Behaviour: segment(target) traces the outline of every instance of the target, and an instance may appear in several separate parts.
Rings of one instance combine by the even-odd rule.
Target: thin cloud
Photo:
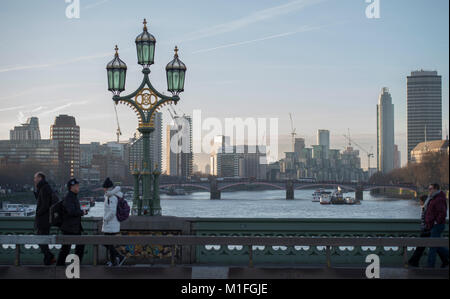
[[[0,112],[6,112],[11,111],[22,110],[18,113],[27,114],[28,114],[40,111],[48,107],[44,105],[54,105],[60,103],[67,103],[62,106],[65,106],[68,102],[69,100],[65,99],[67,100],[56,101],[58,102],[53,101],[43,102],[38,104],[34,104],[9,107],[0,109]],[[83,105],[89,102],[85,100],[86,101],[77,102],[78,105]],[[23,110],[28,108],[32,109],[27,111]]]
[[[29,111],[19,111],[18,114],[18,118],[21,119],[25,119],[26,114],[27,115],[31,116],[33,115],[37,117],[42,117],[65,109],[74,106],[78,106],[88,104],[88,100],[80,101],[79,102],[73,101],[67,102],[67,100],[65,100],[66,103],[50,110],[44,111],[41,110],[47,107],[41,106],[40,106]],[[35,113],[40,111],[41,111],[42,111],[42,112],[37,114]]]
[[[4,112],[17,110],[25,108],[25,106],[14,106],[16,107],[12,107],[4,108],[0,109],[0,112]]]
[[[8,67],[1,69],[0,68],[0,73],[14,71],[26,70],[30,69],[43,68],[49,67],[52,65],[50,64],[40,64],[36,65],[20,66],[12,67]]]
[[[238,46],[245,45],[262,41],[279,38],[292,35],[299,33],[304,32],[320,29],[320,27],[310,27],[306,26],[299,30],[269,36],[261,38],[245,41],[233,43],[216,47],[205,49],[195,51],[191,54],[195,54],[208,52],[220,49],[234,47]]]
[[[293,12],[301,10],[308,6],[315,5],[325,0],[295,0],[282,5],[277,6],[257,11],[251,14],[236,20],[227,23],[221,24],[214,26],[188,34],[186,38],[182,41],[192,41],[214,36],[225,33],[231,32],[259,22],[262,22],[267,20],[285,15]]]
[[[48,111],[41,113],[37,116],[42,116],[56,112],[70,107],[73,106],[80,106],[85,105],[89,103],[89,101],[87,100],[80,101],[68,100],[69,102],[65,104]]]
[[[51,110],[49,110],[39,114],[38,117],[44,116],[64,109],[69,107],[72,106],[72,103],[67,103],[67,104],[57,107]]]
[[[93,55],[76,57],[76,58],[66,60],[58,62],[53,63],[43,64],[30,65],[20,66],[8,67],[0,68],[0,73],[15,71],[46,68],[64,65],[75,63],[77,62],[91,60],[101,58],[111,57],[113,56],[113,52],[111,50],[111,52]],[[125,52],[123,51],[127,51],[131,48],[128,48],[121,51]]]
[[[85,9],[90,9],[95,7],[106,3],[110,1],[108,0],[103,0],[90,4],[86,5],[84,8]]]
[[[9,100],[29,95],[31,94],[31,95],[58,89],[64,89],[82,86],[79,84],[52,84],[54,85],[41,86],[29,89],[4,96],[0,97],[0,101],[5,100]]]
[[[46,107],[42,106],[40,106],[30,111],[31,113],[35,113],[36,112],[44,109]]]

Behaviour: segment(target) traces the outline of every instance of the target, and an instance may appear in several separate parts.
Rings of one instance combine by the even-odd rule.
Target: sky
[[[351,135],[360,146],[376,152],[376,106],[381,88],[389,86],[395,107],[395,139],[402,152],[402,161],[406,163],[406,78],[414,69],[437,70],[442,77],[443,89],[443,130],[449,127],[449,0],[380,0],[380,19],[366,18],[366,0],[115,0],[80,0],[80,18],[67,18],[66,9],[69,4],[64,0],[2,0],[0,14],[0,139],[8,139],[10,129],[32,116],[39,116],[42,138],[49,138],[50,126],[58,114],[74,115],[81,128],[81,143],[115,141],[117,127],[111,95],[107,90],[106,65],[113,57],[115,44],[119,46],[120,57],[128,64],[126,94],[134,91],[142,80],[141,67],[137,63],[134,39],[142,30],[142,20],[147,17],[149,30],[157,39],[155,63],[151,68],[151,79],[157,90],[166,91],[165,66],[173,57],[173,47],[178,45],[180,58],[188,67],[185,89],[176,111],[192,115],[194,109],[202,110],[202,118],[279,118],[279,154],[290,150],[291,112],[298,137],[305,137],[308,146],[316,143],[317,129],[330,129],[332,148],[343,149],[347,142],[343,136],[350,129]],[[118,111],[123,141],[133,136],[138,123],[135,114],[125,106],[118,105]],[[367,158],[361,154],[362,166],[367,167]],[[171,119],[165,107],[164,118],[166,123]],[[203,158],[198,159],[201,169],[205,163]]]

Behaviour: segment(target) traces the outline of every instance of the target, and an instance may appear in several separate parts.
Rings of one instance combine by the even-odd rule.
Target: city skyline
[[[183,9],[187,4],[180,1],[170,1],[163,3],[136,1],[131,6],[112,0],[96,5],[97,1],[82,1],[80,20],[70,20],[65,17],[66,4],[47,1],[27,4],[29,11],[21,8],[22,1],[6,1],[0,23],[10,30],[2,33],[4,42],[0,46],[0,77],[3,93],[0,97],[0,139],[6,139],[11,128],[33,115],[40,118],[42,126],[48,127],[58,113],[74,115],[82,128],[81,134],[82,144],[94,141],[107,142],[115,139],[116,123],[110,96],[106,89],[105,65],[112,57],[114,44],[119,44],[121,56],[130,68],[127,81],[127,90],[133,90],[140,78],[136,61],[133,38],[141,31],[141,21],[146,16],[149,20],[149,30],[157,39],[156,63],[152,68],[152,77],[160,88],[166,86],[163,67],[171,58],[173,46],[177,44],[184,62],[189,66],[186,91],[178,108],[190,115],[193,109],[201,109],[206,117],[279,117],[280,156],[291,147],[289,112],[293,111],[298,137],[306,137],[306,144],[313,144],[317,128],[329,128],[331,132],[331,144],[339,148],[347,143],[341,135],[350,128],[354,139],[367,148],[376,147],[376,116],[373,110],[380,88],[385,85],[390,88],[396,109],[396,141],[402,153],[403,165],[406,161],[406,77],[411,71],[420,69],[435,70],[442,76],[443,106],[443,129],[448,128],[448,14],[448,1],[442,1],[430,8],[425,1],[407,1],[383,2],[381,19],[370,20],[365,17],[365,1],[247,1],[236,6],[217,1],[198,1]],[[133,113],[119,106],[119,116],[124,139],[131,138],[137,128]],[[171,4],[181,8],[173,22],[168,24],[164,20]],[[124,21],[120,24],[114,22],[114,15],[120,14]],[[27,43],[16,37],[27,31]],[[42,130],[42,138],[49,138],[49,130]],[[205,12],[206,17],[197,19],[198,11]],[[105,33],[105,28],[116,28],[113,33]],[[141,15],[146,8],[153,12],[149,15]],[[21,84],[25,81],[28,85],[26,91]],[[166,110],[163,119],[168,119]]]
[[[168,163],[167,157],[169,144],[162,145],[163,138],[167,141],[167,139],[169,128],[172,128],[173,124],[167,126],[167,130],[162,130],[161,123],[165,121],[162,117],[162,113],[157,112],[157,134],[152,134],[151,151],[152,160],[159,161],[154,165],[158,165],[159,169],[165,172],[170,172],[168,168],[167,169]],[[336,143],[330,142],[330,130],[318,129],[316,136],[307,136],[310,138],[295,138],[295,145],[296,149],[300,142],[302,144],[301,148],[312,148],[315,146],[322,146],[326,149],[325,153],[329,150],[343,152],[353,143],[354,139],[349,142],[348,138],[346,136],[346,146],[341,146],[340,143]],[[16,140],[17,138],[17,141],[26,140],[26,136],[24,136],[19,140],[16,136],[20,133],[22,135],[21,130],[26,129],[28,134],[34,129],[39,136],[38,140],[48,140],[44,138],[40,138],[40,131],[39,118],[35,117],[29,117],[26,122],[10,130],[10,138],[2,141]],[[200,170],[210,165],[209,157],[212,153],[193,153],[193,163],[192,167]],[[132,147],[135,142],[140,142],[140,135],[137,130],[132,137],[120,140],[120,144],[128,144]],[[85,143],[80,142],[80,145],[102,144],[104,145],[117,143],[117,140],[110,140],[105,142],[93,141]],[[255,150],[260,145],[244,142],[240,143],[238,141],[232,146],[255,146]],[[365,148],[361,148],[359,144],[352,145],[356,150],[361,151],[360,158],[365,158],[364,154]],[[288,150],[279,153],[280,158],[272,162],[279,162],[283,159],[285,154],[293,151],[290,147]],[[133,158],[133,162],[130,161],[130,170],[134,169],[134,164],[135,158]],[[65,117],[68,115],[55,115],[55,121],[61,116]],[[364,164],[363,161],[367,162],[367,159],[362,159],[361,167],[364,168]],[[394,150],[393,154],[394,156],[392,161],[394,164],[396,151]],[[399,168],[400,162],[392,168]],[[370,152],[374,154],[376,153],[372,147]],[[184,115],[183,117],[191,118],[192,117]],[[153,153],[156,147],[158,152]],[[230,136],[225,136],[230,141]],[[398,144],[393,144],[396,149]],[[374,164],[371,164],[371,169],[373,169]],[[307,143],[305,139],[312,141]],[[387,89],[384,87],[383,92]],[[178,114],[175,118],[179,118]],[[31,121],[32,126],[29,125]],[[173,135],[171,132],[171,139]],[[79,130],[82,131],[81,127]]]

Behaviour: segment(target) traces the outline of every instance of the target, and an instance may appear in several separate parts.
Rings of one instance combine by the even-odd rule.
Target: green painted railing
[[[34,217],[0,217],[0,234],[5,235],[34,235]],[[35,244],[33,245],[25,245],[21,247],[21,260],[23,264],[34,265],[42,265],[43,261],[43,254],[41,254],[40,248]],[[0,245],[0,264],[6,265],[10,265],[14,264],[15,256],[15,244],[9,245]],[[82,224],[84,230],[84,234],[90,235],[99,234],[98,226],[100,222],[98,218],[84,218]],[[85,254],[83,260],[83,264],[92,264],[94,257],[93,250],[93,246],[85,246]],[[59,243],[54,245],[50,245],[51,252],[57,257],[60,247]],[[50,234],[59,234],[58,230],[52,228]]]
[[[195,219],[192,229],[198,236],[267,236],[324,237],[419,237],[420,220],[406,219],[278,219]],[[255,264],[322,264],[326,259],[326,251],[324,247],[312,247],[254,246],[253,257]],[[331,252],[332,264],[364,265],[366,256],[373,253],[379,255],[382,266],[401,266],[403,262],[403,248],[371,247],[332,247]],[[237,246],[197,246],[196,255],[196,262],[201,263],[234,264],[245,264],[249,255],[247,247]],[[444,236],[448,238],[448,222]],[[408,248],[409,257],[415,248]],[[427,261],[425,255],[421,262]]]
[[[288,237],[292,236],[301,237],[419,237],[420,220],[404,219],[260,219],[196,218],[178,218],[182,223],[190,223],[190,229],[182,233],[200,236],[279,236]],[[310,246],[253,246],[253,263],[258,264],[323,264],[326,260],[326,252],[325,247]],[[403,266],[403,248],[372,247],[372,248],[353,246],[355,247],[332,247],[330,252],[333,265],[345,264],[350,265],[364,265],[366,256],[373,253],[380,256],[382,266]],[[195,251],[189,261],[193,263],[208,264],[237,265],[244,265],[248,263],[249,251],[247,246],[240,246],[226,245],[216,246],[212,245],[205,245],[191,246]],[[33,234],[33,218],[15,217],[0,217],[0,234]],[[170,228],[170,223],[165,223],[162,217],[149,217],[139,225],[131,231],[167,230],[166,226]],[[22,250],[21,260],[23,264],[42,264],[43,257],[38,247],[32,247],[25,245]],[[15,245],[4,246],[0,244],[0,264],[14,264]],[[100,218],[87,218],[82,221],[86,234],[99,234],[101,222]],[[92,265],[94,254],[93,246],[89,245],[86,249],[85,257],[83,263]],[[57,255],[59,246],[51,246],[52,251]],[[443,237],[449,237],[448,223]],[[151,222],[158,220],[158,228]],[[408,248],[409,257],[414,248]],[[54,229],[50,234],[59,234]],[[425,256],[421,262],[427,261]],[[173,222],[172,218],[165,220]]]

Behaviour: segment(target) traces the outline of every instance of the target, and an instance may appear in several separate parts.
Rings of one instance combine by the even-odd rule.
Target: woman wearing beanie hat
[[[114,187],[114,185],[112,181],[111,181],[109,177],[107,177],[104,182],[102,187],[105,189],[108,189]]]
[[[117,211],[118,197],[122,198],[123,195],[119,186],[115,187],[113,183],[109,177],[104,180],[103,187],[105,192],[104,213],[102,231],[105,235],[117,235],[120,231],[120,223],[118,220],[116,215]],[[118,253],[113,245],[104,245],[108,250],[110,261],[106,264],[109,266],[121,266],[125,260],[125,257]]]

